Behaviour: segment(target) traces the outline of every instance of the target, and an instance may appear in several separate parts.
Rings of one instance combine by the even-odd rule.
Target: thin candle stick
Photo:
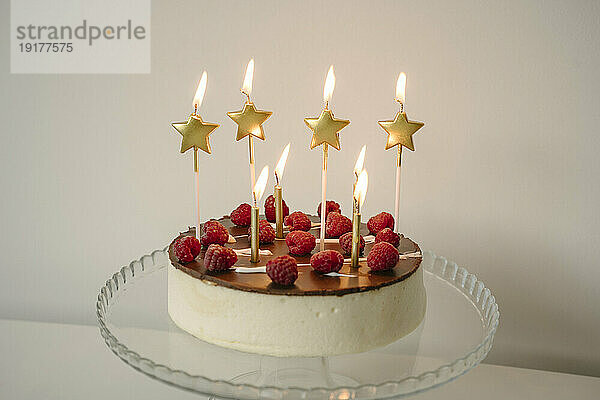
[[[275,208],[276,214],[276,238],[280,239],[284,239],[283,218],[284,220],[283,213],[283,207],[282,188],[278,183],[274,189]]]
[[[400,194],[401,180],[401,164],[402,146],[398,145],[397,157],[396,174],[396,188],[395,203],[394,212],[395,230],[398,234],[400,232],[399,223]]]
[[[328,148],[328,144],[326,142],[323,146],[323,155],[322,178],[322,185],[321,208],[321,215],[320,238],[320,251],[324,251],[325,239],[326,217],[326,209],[327,211],[326,202],[327,173]]]
[[[250,168],[251,190],[251,194],[256,182],[255,169],[254,150],[253,139],[252,135],[248,136],[249,144],[249,162]],[[253,200],[252,195],[251,196],[251,200]]]
[[[201,236],[201,232],[200,228],[201,226],[200,213],[200,189],[199,170],[199,166],[198,149],[194,147],[194,174],[195,178],[194,180],[195,184],[196,216],[196,237],[199,241]]]
[[[251,210],[251,233],[250,238],[251,250],[251,254],[250,261],[253,263],[257,263],[259,260],[259,210],[255,201],[253,206]]]
[[[360,240],[360,230],[361,216],[358,204],[353,214],[353,218],[352,223],[353,223],[352,236],[351,261],[351,266],[356,268],[359,267]]]

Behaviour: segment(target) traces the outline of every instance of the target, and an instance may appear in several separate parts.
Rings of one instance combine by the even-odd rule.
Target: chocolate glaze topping
[[[310,265],[310,255],[301,257],[295,256],[298,264],[309,264],[305,266],[298,266],[299,274],[294,285],[289,287],[280,286],[272,283],[266,273],[237,273],[232,269],[225,272],[214,273],[206,270],[203,265],[204,250],[192,263],[180,264],[174,254],[172,242],[169,248],[169,255],[172,265],[189,275],[218,285],[238,290],[277,295],[335,295],[340,296],[346,294],[373,290],[402,281],[414,273],[420,265],[422,258],[410,258],[399,261],[393,270],[377,273],[370,273],[366,262],[361,262],[359,268],[353,268],[346,262],[339,273],[355,275],[358,277],[335,277],[323,276],[313,271]],[[276,240],[273,244],[265,245],[260,245],[261,250],[271,250],[273,256],[261,256],[260,261],[255,264],[250,262],[248,257],[238,255],[238,260],[234,267],[250,267],[263,266],[271,259],[288,253],[288,248],[284,240]],[[237,249],[249,248],[248,234],[248,227],[236,227],[228,217],[223,217],[220,221],[229,231],[232,236],[236,237],[237,242],[225,246]],[[405,253],[420,252],[419,246],[408,238],[402,237],[398,249],[401,254]],[[326,243],[325,248],[342,251],[338,243]],[[184,232],[178,237],[195,234],[195,228],[190,228],[187,232]],[[361,234],[365,236],[369,234],[365,224],[361,224]],[[374,244],[366,244],[365,249],[366,256]],[[317,237],[320,229],[316,228],[310,231]],[[320,218],[313,216],[311,220],[318,222]],[[313,254],[319,251],[318,242]]]

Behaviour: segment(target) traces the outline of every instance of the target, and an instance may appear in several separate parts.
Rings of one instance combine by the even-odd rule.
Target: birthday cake
[[[265,219],[260,219],[258,206],[268,179],[268,166],[264,167],[259,177],[255,178],[254,139],[265,140],[263,125],[273,112],[257,109],[250,96],[255,61],[249,60],[242,91],[247,100],[241,110],[226,113],[237,126],[236,141],[248,140],[253,205],[243,203],[227,216],[200,224],[200,187],[198,150],[210,154],[209,136],[220,125],[203,121],[198,112],[206,88],[207,74],[203,73],[194,101],[194,111],[187,121],[171,124],[182,136],[181,153],[193,149],[196,196],[196,227],[180,234],[169,246],[170,265],[168,271],[168,309],[171,319],[183,330],[207,342],[242,351],[278,356],[324,356],[365,351],[394,342],[414,331],[425,317],[426,299],[419,245],[394,231],[399,209],[400,175],[402,147],[414,150],[412,136],[424,123],[408,120],[404,110],[404,89],[406,76],[399,74],[396,96],[401,108],[394,120],[378,121],[388,136],[386,150],[397,147],[395,217],[385,211],[373,216],[362,225],[360,211],[367,192],[368,176],[364,166],[364,146],[355,165],[352,220],[342,214],[338,203],[326,200],[328,147],[340,150],[339,132],[350,124],[349,120],[335,118],[329,103],[336,82],[332,65],[328,71],[323,93],[324,107],[318,117],[303,119],[312,134],[310,149],[322,147],[321,204],[317,207],[319,218],[297,211],[290,214],[283,200],[281,180],[290,145],[285,148],[275,170],[274,195],[267,198],[264,205]]]
[[[211,244],[203,249],[199,241],[195,247],[185,246],[185,242],[195,242],[195,227],[181,234],[169,247],[170,265],[168,273],[168,310],[173,322],[185,331],[207,342],[241,351],[279,356],[322,356],[360,352],[391,343],[412,332],[421,322],[425,314],[426,300],[419,246],[408,238],[392,233],[391,229],[382,229],[377,236],[362,223],[361,234],[365,244],[358,268],[353,268],[343,255],[348,253],[343,239],[327,239],[324,253],[316,245],[318,233],[318,217],[309,217],[308,231],[287,232],[286,240],[275,240],[270,224],[261,224],[261,238],[267,236],[260,248],[260,262],[252,263],[249,259],[248,227],[235,225],[229,216],[203,225],[201,240],[205,245],[215,236],[213,226],[223,226],[234,241],[221,234],[221,244]],[[305,235],[313,236],[306,248],[302,249],[302,238],[295,243],[291,238]],[[285,281],[285,273],[276,274],[272,269],[289,266],[291,278]],[[218,254],[221,247],[232,250]],[[188,262],[194,251],[199,254]],[[318,254],[327,254],[320,262]],[[328,220],[335,220],[335,212]],[[274,282],[279,278],[284,278],[280,283]]]

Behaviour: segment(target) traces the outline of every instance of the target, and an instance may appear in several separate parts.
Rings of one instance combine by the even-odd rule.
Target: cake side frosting
[[[212,282],[194,278],[173,266],[169,266],[168,277],[168,308],[171,319],[181,328],[199,339],[224,347],[242,351],[277,356],[291,356],[304,357],[337,355],[367,351],[393,342],[407,335],[417,328],[423,319],[426,307],[426,297],[421,268],[402,281],[370,291],[352,293],[341,296],[276,296],[219,286]]]

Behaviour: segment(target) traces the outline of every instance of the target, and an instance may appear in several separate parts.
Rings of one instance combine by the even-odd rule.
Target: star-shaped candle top
[[[199,115],[194,114],[189,117],[188,122],[180,122],[172,123],[172,126],[182,135],[181,150],[181,154],[192,148],[201,149],[210,155],[211,151],[209,140],[209,135],[220,126],[218,124],[204,123]]]
[[[388,137],[385,149],[386,150],[398,145],[403,146],[413,151],[415,150],[412,138],[412,135],[422,127],[423,127],[425,123],[408,120],[406,114],[402,112],[398,112],[393,120],[389,121],[378,121],[379,125],[387,132]]]
[[[311,130],[313,134],[311,142],[311,149],[325,143],[330,145],[340,151],[339,131],[348,125],[351,121],[333,118],[334,117],[330,109],[324,109],[318,118],[305,118],[304,120],[306,124]]]
[[[350,124],[351,121],[334,118],[332,111],[328,107],[335,85],[335,77],[332,64],[329,69],[325,82],[323,94],[323,99],[325,103],[325,107],[318,118],[304,118],[305,122],[312,132],[311,149],[313,149],[321,144],[330,145],[340,151],[339,133],[343,128]]]
[[[262,124],[273,114],[273,112],[257,110],[254,104],[250,102],[247,102],[241,111],[228,112],[227,114],[238,126],[236,140],[238,141],[250,135],[258,138],[262,140],[265,140],[264,132]]]
[[[204,70],[193,101],[194,108],[194,112],[189,118],[187,122],[176,122],[171,125],[183,136],[181,146],[181,154],[192,148],[196,149],[200,149],[210,154],[211,150],[209,142],[209,135],[220,125],[211,123],[205,123],[197,113],[204,96],[207,84],[207,74]]]
[[[236,140],[238,141],[246,137],[250,136],[250,141],[252,136],[253,136],[265,141],[264,131],[262,125],[273,113],[268,111],[257,110],[255,106],[250,99],[250,95],[252,91],[252,87],[254,67],[254,60],[251,58],[247,66],[241,92],[246,95],[247,101],[242,110],[238,111],[228,112],[227,114],[238,126]]]
[[[405,100],[406,80],[406,76],[403,72],[398,75],[395,100],[400,103],[401,109],[396,115],[394,120],[378,121],[379,125],[388,133],[387,143],[385,149],[389,149],[395,146],[401,146],[399,150],[400,152],[402,146],[414,151],[414,146],[412,138],[413,134],[417,132],[420,128],[424,126],[424,123],[415,121],[411,121],[407,119],[406,113],[403,112]]]

